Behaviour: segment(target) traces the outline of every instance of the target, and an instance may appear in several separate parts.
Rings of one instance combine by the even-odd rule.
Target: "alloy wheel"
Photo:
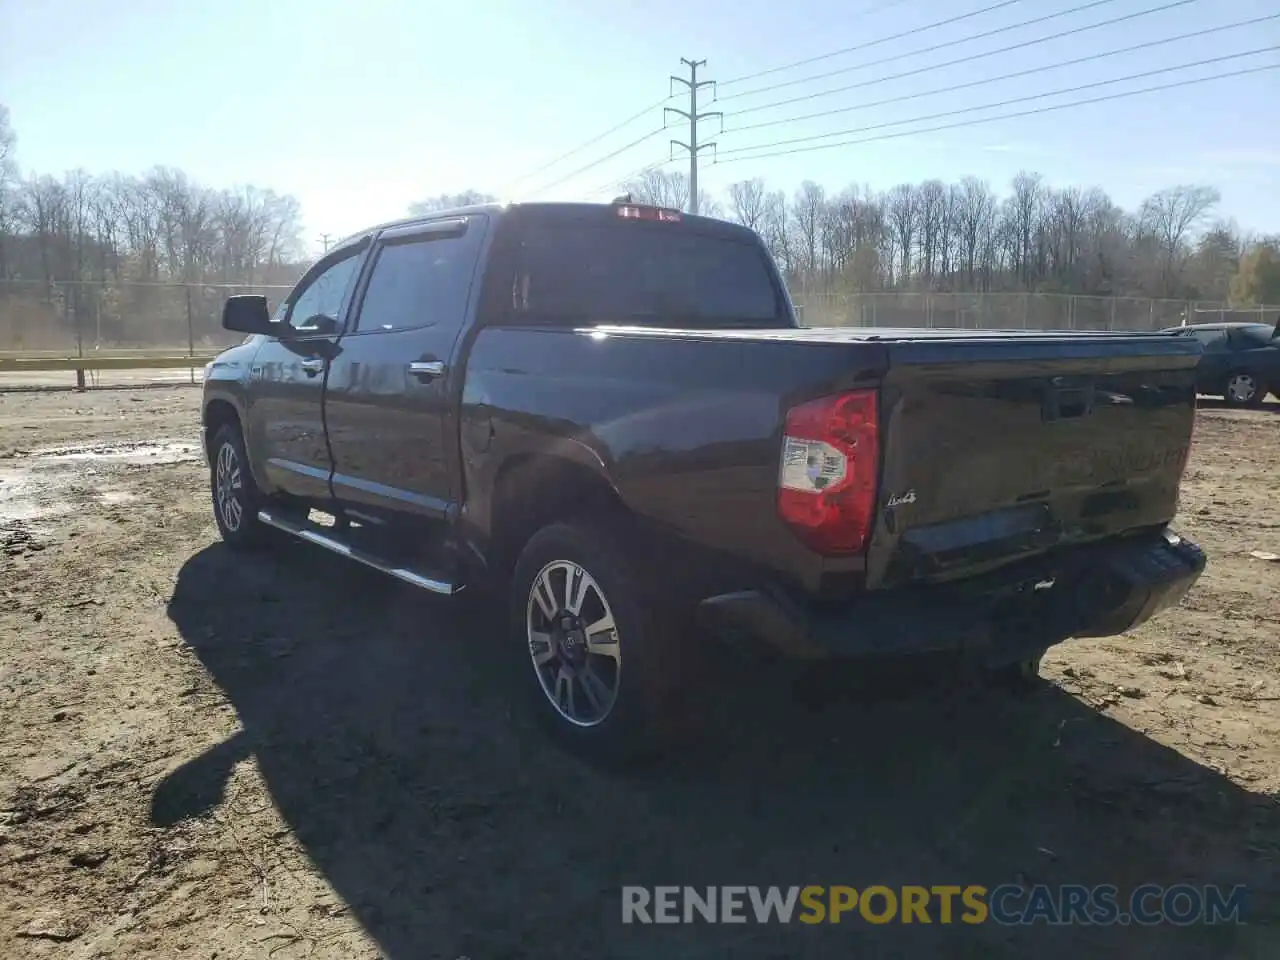
[[[1244,373],[1238,373],[1231,377],[1227,385],[1227,395],[1228,399],[1238,403],[1249,403],[1257,393],[1257,382],[1251,375]]]
[[[242,523],[244,510],[241,500],[243,485],[242,471],[237,452],[230,442],[221,445],[216,459],[214,492],[216,504],[220,519],[227,530],[234,533],[238,531]]]
[[[616,704],[622,667],[619,635],[608,599],[597,581],[580,565],[564,559],[545,564],[531,585],[527,605],[527,639],[533,667],[545,695],[562,718],[578,727],[593,727],[604,721]]]

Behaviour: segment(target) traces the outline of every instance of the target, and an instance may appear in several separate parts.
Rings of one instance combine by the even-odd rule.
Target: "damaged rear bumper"
[[[1167,530],[1156,534],[1076,547],[1019,562],[973,579],[872,592],[838,607],[811,605],[779,591],[748,590],[706,598],[697,608],[704,626],[720,634],[762,640],[789,654],[804,657],[896,655],[953,651],[973,656],[991,666],[1014,662],[1072,637],[1102,637],[1124,633],[1179,602],[1205,569],[1206,557],[1198,546]]]

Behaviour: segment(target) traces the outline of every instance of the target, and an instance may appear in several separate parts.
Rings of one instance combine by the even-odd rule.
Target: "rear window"
[[[696,233],[667,224],[623,223],[606,225],[546,225],[527,231],[521,243],[514,294],[515,311],[534,319],[579,322],[697,328],[788,326],[763,250],[753,243]]]

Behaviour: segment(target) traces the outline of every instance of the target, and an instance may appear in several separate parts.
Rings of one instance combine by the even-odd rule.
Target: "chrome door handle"
[[[408,366],[409,372],[413,375],[425,380],[443,376],[445,369],[445,364],[441,361],[417,361],[411,362]]]
[[[321,358],[309,358],[299,361],[300,368],[309,374],[314,374],[323,370],[325,361]]]

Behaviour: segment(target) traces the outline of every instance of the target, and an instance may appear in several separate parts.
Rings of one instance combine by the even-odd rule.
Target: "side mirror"
[[[222,325],[225,329],[252,334],[270,334],[276,329],[276,325],[272,323],[268,309],[267,298],[261,295],[236,295],[228,298],[223,308]]]

